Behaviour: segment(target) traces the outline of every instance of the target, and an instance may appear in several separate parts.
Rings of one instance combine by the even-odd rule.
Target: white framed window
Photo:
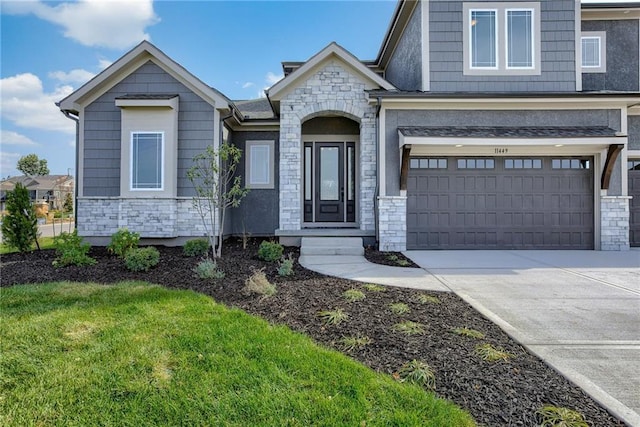
[[[486,68],[493,69],[497,67],[497,59],[496,55],[497,49],[497,10],[482,10],[470,9],[470,22],[471,68]]]
[[[275,187],[274,182],[274,141],[246,141],[245,170],[245,187],[253,189],[272,189]]]
[[[602,73],[606,72],[606,32],[583,32],[581,38],[581,62],[582,72],[587,73]]]
[[[464,64],[463,75],[484,75],[488,76],[511,75],[541,75],[540,54],[540,2],[464,2],[463,7],[464,14],[463,33]]]
[[[130,188],[132,191],[139,190],[155,190],[162,191],[164,187],[163,175],[164,153],[164,132],[137,132],[131,132],[131,179]]]

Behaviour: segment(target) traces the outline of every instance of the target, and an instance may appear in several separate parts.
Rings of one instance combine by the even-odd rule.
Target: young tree
[[[249,190],[241,187],[241,177],[234,176],[237,166],[241,159],[242,150],[229,143],[223,143],[217,152],[212,146],[208,146],[206,150],[193,158],[193,165],[186,174],[194,186],[196,194],[193,199],[193,205],[201,217],[211,246],[214,250],[213,259],[221,257],[226,208],[239,206],[241,201],[245,197]]]
[[[64,200],[63,207],[65,213],[72,213],[73,211],[73,199],[71,193],[67,193]]]
[[[35,209],[31,202],[28,190],[22,184],[18,183],[12,191],[8,191],[6,195],[6,208],[8,213],[2,220],[2,240],[9,246],[15,248],[21,252],[26,252],[30,250],[34,242],[39,246],[37,241],[38,229]]]
[[[38,176],[47,175],[50,173],[49,169],[47,165],[47,160],[43,159],[39,159],[36,154],[30,154],[23,156],[18,160],[16,168],[17,169],[26,175],[33,176]]]

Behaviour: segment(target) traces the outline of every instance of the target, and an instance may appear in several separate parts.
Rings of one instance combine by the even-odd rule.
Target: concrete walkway
[[[326,274],[360,281],[429,290],[453,291],[518,341],[584,390],[614,414],[632,426],[640,426],[640,250],[625,252],[571,251],[411,251],[404,253],[424,269],[388,267],[369,263],[361,256],[301,256],[300,263],[307,268]]]

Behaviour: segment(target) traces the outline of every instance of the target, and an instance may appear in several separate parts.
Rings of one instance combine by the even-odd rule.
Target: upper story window
[[[582,72],[587,73],[602,73],[606,72],[606,32],[582,32],[581,43],[582,56],[581,60]]]
[[[131,190],[163,190],[163,180],[164,134],[161,132],[132,132],[131,159]]]
[[[464,75],[537,75],[541,73],[540,60],[540,6],[538,2],[516,3],[495,2],[497,3],[482,2],[484,3],[464,3],[464,32],[463,36],[464,54]]]

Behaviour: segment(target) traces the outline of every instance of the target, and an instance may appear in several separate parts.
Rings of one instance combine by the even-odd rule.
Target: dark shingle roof
[[[594,137],[611,137],[616,136],[616,130],[608,127],[602,126],[581,127],[575,126],[541,127],[479,127],[471,126],[449,127],[433,127],[417,126],[415,127],[399,127],[398,129],[404,136],[415,137],[456,137],[479,138],[571,138]]]
[[[233,102],[245,119],[269,119],[274,118],[274,114],[270,104],[267,98],[259,98],[259,99],[235,101]]]

